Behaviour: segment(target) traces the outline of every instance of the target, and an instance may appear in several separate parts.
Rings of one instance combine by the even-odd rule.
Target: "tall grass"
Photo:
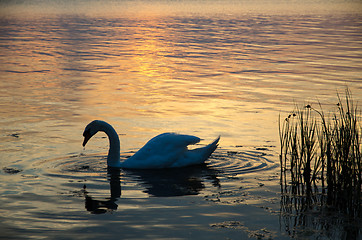
[[[279,132],[281,147],[280,151],[281,181],[282,190],[283,194],[288,194],[305,197],[306,204],[316,203],[334,208],[344,212],[353,217],[361,217],[361,181],[361,162],[361,135],[362,129],[360,120],[362,114],[354,104],[350,91],[347,88],[344,100],[337,93],[338,101],[335,112],[325,115],[321,103],[315,108],[309,105],[302,108],[296,107],[295,111],[283,120],[279,116]]]

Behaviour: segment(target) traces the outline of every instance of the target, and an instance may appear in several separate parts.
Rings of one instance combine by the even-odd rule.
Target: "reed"
[[[281,179],[282,193],[305,198],[307,204],[317,204],[332,207],[346,213],[350,216],[361,217],[361,132],[362,128],[360,123],[361,113],[354,104],[351,93],[347,88],[344,100],[337,93],[338,103],[334,112],[325,115],[320,103],[316,109],[310,105],[301,108],[297,106],[294,112],[282,121],[279,116],[279,133],[281,146],[280,153]]]

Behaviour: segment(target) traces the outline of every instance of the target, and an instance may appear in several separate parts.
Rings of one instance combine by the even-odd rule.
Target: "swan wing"
[[[137,168],[141,169],[152,168],[165,168],[172,167],[175,162],[179,161],[184,158],[188,151],[187,146],[193,144],[200,142],[200,138],[194,136],[188,135],[184,135],[173,133],[163,133],[153,138],[146,143],[139,151],[122,163],[122,168]]]
[[[215,150],[218,146],[218,143],[220,139],[220,136],[217,138],[211,143],[209,145],[191,150],[186,151],[182,158],[181,158],[176,162],[173,163],[172,167],[182,167],[187,166],[200,164],[204,163]]]

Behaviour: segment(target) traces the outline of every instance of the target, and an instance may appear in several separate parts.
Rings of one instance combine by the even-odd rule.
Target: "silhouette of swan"
[[[120,163],[120,142],[117,133],[111,125],[103,121],[98,120],[94,120],[86,126],[83,135],[84,137],[83,146],[85,146],[89,139],[99,131],[105,132],[108,136],[110,145],[107,160],[108,167],[112,167],[132,169],[153,169],[168,168],[183,167],[193,165],[202,164],[214,152],[217,147],[220,136],[207,146],[191,150],[186,149],[188,145],[198,143],[201,139],[197,137],[189,135],[182,135],[174,133],[164,133],[157,136],[148,141],[141,149],[132,156]]]

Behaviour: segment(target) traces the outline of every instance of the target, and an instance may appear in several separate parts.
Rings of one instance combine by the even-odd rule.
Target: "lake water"
[[[350,231],[340,222],[319,226],[317,216],[310,216],[301,223],[296,215],[294,224],[285,218],[280,207],[278,117],[287,115],[296,105],[324,103],[325,109],[333,109],[337,100],[336,93],[344,93],[346,86],[350,89],[355,101],[362,102],[362,5],[360,1],[304,1],[289,3],[281,1],[186,1],[0,1],[0,8],[0,223],[0,238],[13,239],[146,239],[235,239],[256,238],[262,239],[317,238],[348,239]],[[83,150],[81,145],[83,128],[93,119],[102,119],[113,125],[120,135],[122,158],[128,157],[152,137],[163,132],[176,132],[200,136],[206,144],[221,134],[220,145],[205,166],[163,171],[123,171],[107,172],[105,158],[109,146],[104,134],[97,134]],[[353,229],[356,238],[361,237],[361,230],[358,226]]]

